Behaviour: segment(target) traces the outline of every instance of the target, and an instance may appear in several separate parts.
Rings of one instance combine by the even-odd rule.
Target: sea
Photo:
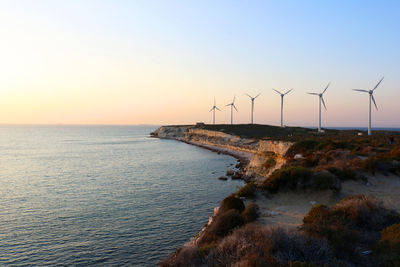
[[[0,266],[154,266],[162,259],[196,235],[207,222],[214,209],[223,198],[234,192],[243,185],[242,181],[222,181],[217,179],[237,163],[233,157],[222,155],[194,146],[172,140],[163,140],[149,137],[149,133],[158,126],[5,126],[0,126]]]

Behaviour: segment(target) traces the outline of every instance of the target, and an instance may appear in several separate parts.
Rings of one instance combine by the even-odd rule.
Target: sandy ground
[[[260,208],[260,217],[258,221],[263,224],[280,226],[286,228],[294,228],[300,226],[304,217],[314,205],[318,204],[333,205],[345,197],[350,195],[361,194],[372,195],[381,200],[389,207],[395,209],[400,213],[400,177],[396,176],[385,176],[378,174],[376,176],[368,175],[368,183],[361,181],[347,181],[342,184],[342,189],[340,193],[335,193],[331,191],[307,192],[285,192],[266,196],[259,192],[255,199],[249,199],[245,201],[246,205],[252,203],[256,203]]]

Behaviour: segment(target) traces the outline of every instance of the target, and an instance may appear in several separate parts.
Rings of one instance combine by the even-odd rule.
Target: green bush
[[[255,221],[258,217],[259,216],[258,212],[259,210],[259,206],[256,204],[252,203],[242,212],[242,216],[246,223]]]
[[[245,209],[245,205],[244,205],[243,201],[238,198],[233,194],[229,196],[222,201],[219,209],[219,213],[220,211],[221,213],[231,209],[237,210],[240,214]]]
[[[237,197],[254,197],[256,192],[256,187],[254,183],[252,182],[251,182],[240,188],[236,194]]]

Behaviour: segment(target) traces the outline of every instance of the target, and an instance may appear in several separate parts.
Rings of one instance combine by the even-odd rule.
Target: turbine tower
[[[275,89],[272,90],[276,91],[279,95],[280,93],[281,99],[281,127],[283,127],[283,100],[284,96],[293,90],[293,88],[289,90],[285,93],[282,93]]]
[[[330,85],[330,82],[329,82],[325,89],[324,88],[323,92],[318,94],[319,93],[309,93],[307,94],[315,95],[319,96],[319,121],[318,132],[321,132],[321,101],[324,106],[325,110],[327,110],[323,97],[323,95]]]
[[[226,106],[231,106],[231,126],[233,123],[233,107],[238,113],[238,111],[234,103],[235,101],[235,95],[232,102],[232,103],[227,104]]]
[[[249,94],[245,94],[251,99],[251,124],[253,124],[253,120],[254,106],[254,100],[261,94],[260,92],[257,96],[253,97],[252,98]]]
[[[374,88],[368,91],[369,90],[358,89],[354,89],[352,90],[357,91],[364,92],[369,94],[369,117],[368,132],[369,137],[371,134],[371,100],[372,100],[375,106],[376,110],[378,110],[377,105],[374,98],[373,94],[374,92],[380,84],[384,78],[383,76],[379,82],[378,82]]]
[[[211,108],[209,112],[213,111],[213,123],[215,126],[215,110],[217,110],[222,111],[216,106],[216,102],[214,97],[214,104],[212,108]]]

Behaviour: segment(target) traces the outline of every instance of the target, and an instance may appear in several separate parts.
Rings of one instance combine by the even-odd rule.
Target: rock
[[[230,177],[233,179],[241,179],[243,175],[241,172],[236,172]]]
[[[229,179],[225,176],[222,176],[217,179],[221,180],[225,181]]]
[[[234,170],[227,170],[226,174],[227,176],[231,176],[234,175]]]
[[[369,255],[373,252],[371,250],[367,250],[360,253],[363,255]]]
[[[235,168],[240,168],[242,166],[241,163],[239,163],[235,165]]]
[[[294,159],[303,159],[304,157],[303,158],[302,154],[295,154],[294,157]]]

